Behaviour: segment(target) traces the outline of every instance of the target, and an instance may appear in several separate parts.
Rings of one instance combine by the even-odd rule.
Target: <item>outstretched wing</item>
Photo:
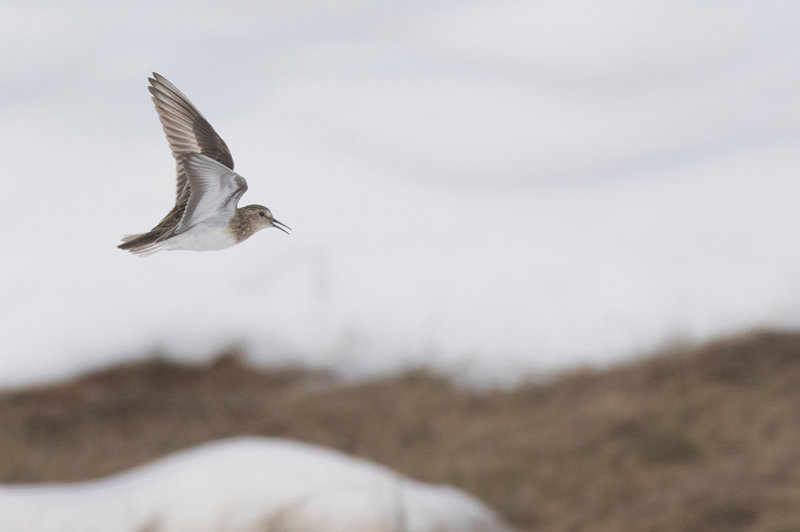
[[[182,156],[178,159],[179,175],[183,172],[187,179],[189,192],[181,220],[175,229],[174,234],[182,233],[200,222],[221,217],[226,220],[234,214],[239,200],[247,189],[247,184],[245,179],[230,169],[211,158],[198,153],[190,153]]]
[[[149,78],[150,85],[148,88],[150,92],[173,155],[178,160],[181,156],[193,153],[200,153],[233,170],[234,164],[230,151],[223,140],[189,100],[174,85],[161,75],[153,72],[153,78]],[[177,186],[176,195],[179,202],[186,185],[186,176],[181,173],[179,164],[177,175]]]

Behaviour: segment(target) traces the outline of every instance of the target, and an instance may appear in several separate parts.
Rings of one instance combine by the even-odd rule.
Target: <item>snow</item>
[[[347,2],[193,3],[141,2],[120,7],[88,0],[68,5],[4,2],[0,7],[0,143],[3,147],[3,192],[0,196],[0,387],[25,386],[159,353],[181,360],[204,361],[225,347],[241,347],[255,364],[324,367],[357,377],[425,364],[446,374],[486,383],[501,383],[578,364],[602,364],[636,355],[674,340],[698,341],[754,326],[797,326],[800,320],[798,229],[800,181],[800,34],[795,29],[800,6],[789,2],[607,2],[447,1],[391,3]],[[242,203],[263,203],[294,230],[290,238],[277,231],[261,232],[236,248],[214,253],[170,252],[139,260],[114,248],[121,235],[148,229],[168,211],[173,193],[173,163],[144,86],[152,69],[166,75],[194,101],[231,147],[238,170],[250,184]]]
[[[359,530],[366,532],[500,532],[506,529],[494,512],[472,497],[454,488],[416,482],[383,467],[330,450],[287,440],[251,437],[218,441],[180,452],[139,468],[94,481],[71,484],[0,486],[0,529],[33,532],[57,531],[62,532],[204,532],[208,531],[251,532],[270,530],[289,532],[321,531],[344,532]]]

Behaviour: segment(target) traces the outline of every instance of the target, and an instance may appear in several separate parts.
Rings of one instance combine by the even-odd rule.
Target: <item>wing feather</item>
[[[244,178],[213,159],[204,155],[196,153],[191,153],[181,157],[178,161],[181,170],[186,177],[189,192],[180,222],[175,229],[174,234],[182,233],[197,224],[213,218],[222,217],[226,220],[235,213],[239,199],[247,191],[247,184]]]
[[[149,90],[174,157],[178,159],[182,156],[192,153],[200,153],[220,163],[231,170],[235,167],[230,151],[224,141],[185,95],[180,92],[174,85],[161,75],[153,72],[153,77],[149,79],[150,85]]]

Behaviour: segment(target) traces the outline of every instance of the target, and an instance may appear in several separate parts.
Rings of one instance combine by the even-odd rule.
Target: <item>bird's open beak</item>
[[[287,234],[289,234],[289,230],[291,230],[291,228],[290,228],[281,222],[277,221],[279,220],[272,220],[272,225]]]

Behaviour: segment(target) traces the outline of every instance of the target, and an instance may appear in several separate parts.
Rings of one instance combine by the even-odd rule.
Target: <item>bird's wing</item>
[[[173,155],[177,160],[182,156],[192,153],[200,153],[218,162],[232,170],[234,165],[230,151],[223,140],[189,100],[174,85],[161,75],[153,72],[153,78],[149,78],[150,85],[148,88],[150,92]],[[180,201],[181,194],[186,184],[186,179],[179,171],[177,177],[177,197]]]
[[[219,217],[228,218],[234,214],[239,200],[247,189],[247,184],[244,178],[213,159],[199,153],[192,153],[181,156],[178,160],[179,175],[184,172],[189,186],[189,192],[180,222],[176,228],[174,234],[182,233],[200,222]]]

